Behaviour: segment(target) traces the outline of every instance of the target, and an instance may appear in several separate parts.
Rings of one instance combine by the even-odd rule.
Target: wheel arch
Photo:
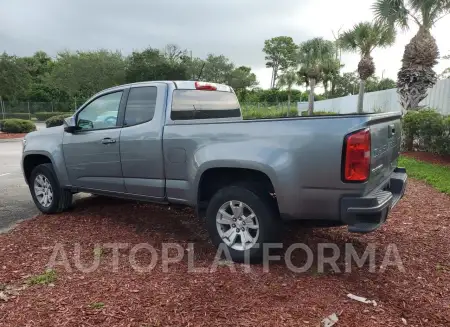
[[[29,153],[25,155],[22,161],[22,167],[25,179],[26,182],[29,183],[29,179],[34,168],[42,164],[49,163],[55,166],[51,158],[47,153],[43,152],[41,153]]]
[[[270,173],[267,169],[258,169],[262,167],[255,167],[254,165],[246,166],[241,163],[237,166],[229,165],[212,166],[202,170],[201,174],[198,174],[195,190],[197,207],[200,215],[204,211],[209,201],[216,192],[221,188],[235,184],[250,183],[254,185],[258,185],[263,191],[269,193],[273,198],[278,210],[278,205],[276,199],[276,188]]]
[[[62,187],[70,187],[69,179],[68,177],[64,159],[63,155],[61,151],[57,151],[55,156],[49,152],[45,151],[31,151],[24,153],[22,161],[22,169],[25,179],[27,183],[32,170],[39,164],[46,163],[52,164],[54,170],[57,176],[58,181]],[[32,163],[38,163],[31,166],[33,167],[29,170]]]

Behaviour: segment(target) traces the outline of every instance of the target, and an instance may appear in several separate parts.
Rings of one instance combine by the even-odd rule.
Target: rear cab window
[[[173,121],[180,120],[212,119],[233,118],[237,118],[241,117],[241,109],[236,95],[232,92],[207,90],[187,89],[175,89],[173,93],[171,113],[171,118]]]
[[[128,97],[125,113],[124,126],[131,126],[141,124],[152,120],[155,112],[156,103],[157,95],[157,87],[153,86],[146,87],[137,87],[131,88]]]

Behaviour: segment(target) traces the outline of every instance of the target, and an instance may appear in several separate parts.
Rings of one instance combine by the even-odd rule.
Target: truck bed
[[[192,203],[197,201],[195,189],[203,172],[216,167],[233,167],[251,169],[261,171],[269,177],[274,186],[281,215],[288,219],[320,219],[333,220],[337,219],[336,212],[339,208],[339,202],[342,195],[363,195],[368,193],[394,170],[386,161],[391,159],[394,166],[400,145],[400,132],[389,144],[388,137],[381,134],[388,126],[394,124],[400,129],[400,113],[381,113],[379,114],[362,114],[284,118],[280,119],[269,119],[213,122],[205,120],[193,120],[168,123],[164,128],[163,145],[165,159],[166,189],[168,200]],[[372,149],[376,150],[377,156],[372,156],[371,169],[379,167],[380,163],[386,164],[373,174],[366,183],[343,183],[342,178],[342,155],[344,138],[347,134],[369,127],[372,132]]]

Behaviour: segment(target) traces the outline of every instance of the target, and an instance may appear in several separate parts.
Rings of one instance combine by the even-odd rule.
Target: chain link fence
[[[47,117],[53,113],[56,115],[60,113],[67,113],[74,112],[81,103],[71,102],[16,102],[0,101],[0,119],[18,118],[22,119],[35,120],[42,120],[41,116],[42,117]]]

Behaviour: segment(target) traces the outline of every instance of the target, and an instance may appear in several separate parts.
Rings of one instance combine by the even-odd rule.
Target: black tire
[[[208,205],[206,213],[206,223],[209,234],[213,244],[217,247],[224,243],[220,236],[216,226],[216,216],[221,206],[227,202],[233,200],[241,201],[250,207],[258,218],[259,228],[259,235],[255,245],[251,248],[247,250],[235,250],[227,245],[231,258],[234,262],[244,262],[249,259],[251,263],[260,262],[263,258],[263,244],[277,242],[280,240],[281,223],[279,218],[279,214],[273,199],[269,194],[263,193],[254,187],[251,183],[247,184],[228,186],[221,189],[214,194]]]
[[[73,197],[71,192],[67,190],[61,188],[53,168],[52,164],[41,164],[34,168],[30,175],[29,184],[30,191],[34,202],[37,207],[42,213],[49,214],[57,213],[62,212],[66,210],[71,206]],[[42,205],[37,198],[34,188],[34,182],[38,175],[42,175],[47,178],[51,186],[53,193],[53,197],[52,201],[50,205],[46,207]]]

